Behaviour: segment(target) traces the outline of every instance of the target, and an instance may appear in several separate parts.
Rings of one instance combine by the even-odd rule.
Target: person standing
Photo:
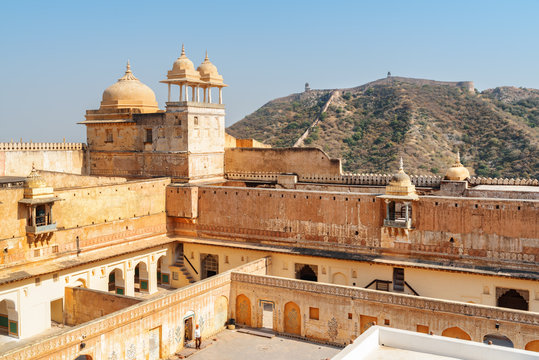
[[[195,343],[196,349],[200,349],[201,347],[201,334],[200,329],[198,324],[197,323],[195,330]]]

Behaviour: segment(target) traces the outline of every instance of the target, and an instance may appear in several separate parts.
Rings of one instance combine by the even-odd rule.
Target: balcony
[[[411,229],[411,219],[405,220],[407,219],[401,218],[403,219],[396,219],[392,220],[388,219],[384,219],[384,221],[383,225],[386,227],[400,228],[407,229]]]
[[[50,223],[52,224],[34,225],[27,225],[26,228],[26,232],[32,234],[36,235],[39,234],[53,232],[57,230],[56,225],[56,223]]]

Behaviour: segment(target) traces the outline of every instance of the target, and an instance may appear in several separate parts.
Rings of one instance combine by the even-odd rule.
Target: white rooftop
[[[482,343],[414,332],[379,326],[372,326],[352,343],[336,355],[332,360],[423,360],[431,359],[436,360],[482,360],[486,359],[491,360],[539,360],[539,353],[494,345],[488,345]]]

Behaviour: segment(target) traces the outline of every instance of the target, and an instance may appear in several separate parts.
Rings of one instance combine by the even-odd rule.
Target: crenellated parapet
[[[389,174],[367,174],[345,173],[341,175],[307,174],[298,175],[298,182],[326,184],[360,185],[379,186],[387,186],[393,175]],[[535,179],[520,179],[473,177],[466,179],[470,185],[504,185],[527,186],[539,186],[539,180]],[[226,174],[227,179],[232,180],[276,182],[280,173],[276,172],[231,172]],[[441,176],[418,175],[410,175],[410,179],[412,184],[418,187],[436,188],[439,187],[443,179]]]
[[[504,185],[527,186],[539,186],[539,179],[524,179],[516,178],[518,179],[510,178],[512,179],[504,178],[496,178],[476,177],[472,177],[467,180],[472,185]]]
[[[0,151],[31,151],[54,150],[85,150],[87,144],[81,143],[67,143],[65,142],[53,143],[15,142],[4,142],[0,144]]]

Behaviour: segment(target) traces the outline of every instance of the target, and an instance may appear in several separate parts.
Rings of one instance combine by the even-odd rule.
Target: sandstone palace
[[[160,359],[174,354],[193,338],[195,324],[199,324],[203,337],[213,336],[231,322],[250,328],[268,327],[276,333],[345,347],[373,326],[404,330],[432,338],[457,338],[470,343],[491,343],[523,350],[539,351],[539,182],[535,179],[497,179],[472,177],[457,153],[442,178],[407,174],[403,160],[393,174],[343,174],[340,161],[315,148],[272,148],[251,139],[237,139],[225,133],[224,80],[207,56],[196,70],[183,49],[162,83],[169,87],[165,110],[159,109],[153,90],[138,80],[128,64],[124,75],[104,91],[99,109],[87,110],[80,123],[86,128],[87,143],[0,143],[0,359]]]

